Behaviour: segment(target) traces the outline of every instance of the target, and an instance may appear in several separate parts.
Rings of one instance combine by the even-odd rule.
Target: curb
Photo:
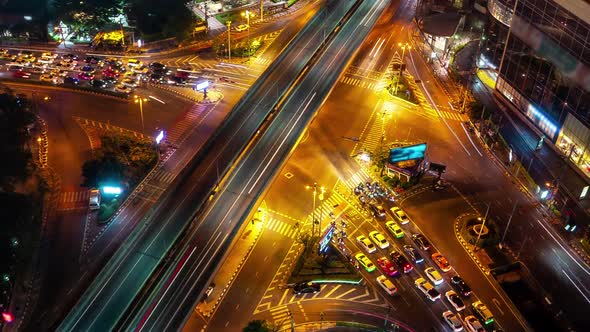
[[[150,86],[163,90],[164,90],[177,95],[183,97],[187,99],[203,105],[208,105],[215,104],[222,100],[224,96],[221,92],[215,91],[220,94],[220,98],[217,100],[200,100],[194,97],[176,90],[177,89],[172,89],[165,85],[155,84],[150,84]]]
[[[98,90],[88,87],[82,87],[71,85],[57,85],[50,83],[32,80],[28,81],[19,80],[15,79],[4,78],[0,79],[0,84],[9,85],[34,86],[42,86],[48,89],[74,91],[76,92],[90,94],[103,97],[113,98],[117,100],[125,101],[129,101],[129,95],[120,93],[107,91],[103,90]]]
[[[459,220],[466,217],[467,216],[472,214],[468,213],[465,213],[456,218],[454,224],[454,229],[455,235],[457,239],[461,244],[465,251],[470,255],[473,260],[478,266],[482,272],[486,275],[490,275],[490,270],[483,265],[479,260],[475,254],[474,251],[469,248],[467,241],[464,240],[460,233]]]
[[[241,269],[244,265],[246,261],[249,257],[252,251],[256,245],[263,231],[263,225],[257,234],[255,238],[248,248],[245,255],[244,255],[236,268],[232,274],[230,279],[224,287],[214,305],[207,311],[202,311],[198,305],[196,307],[197,311],[205,317],[207,318],[212,317],[220,303],[223,301],[224,297],[238,275]]]

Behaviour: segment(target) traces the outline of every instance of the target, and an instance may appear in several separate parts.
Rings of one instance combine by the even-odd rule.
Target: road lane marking
[[[578,286],[569,276],[562,268],[563,275],[564,274],[574,286],[580,293],[589,304],[590,302],[590,300],[583,292]]]
[[[472,145],[481,157],[483,157],[483,155],[479,150],[473,141],[471,137],[467,131],[463,122],[460,122],[461,126],[463,129],[465,133],[467,138],[468,138]]]
[[[353,288],[344,293],[339,295],[340,296],[335,297],[335,299],[340,299],[345,296],[357,290],[354,288]]]
[[[336,285],[336,287],[335,287],[327,294],[322,298],[329,298],[330,296],[331,295],[343,285]]]
[[[289,291],[289,289],[285,289],[283,294],[278,304],[281,305],[284,300],[286,296]]]
[[[493,298],[492,301],[494,303],[501,314],[502,315],[504,315],[504,313],[502,309],[501,308],[501,303],[495,298]]]

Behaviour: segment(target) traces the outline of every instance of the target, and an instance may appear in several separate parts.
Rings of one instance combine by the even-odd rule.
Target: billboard
[[[405,164],[414,164],[407,162],[413,160],[424,159],[424,157],[427,145],[426,143],[422,143],[414,145],[390,149],[389,158],[389,162],[392,164],[396,164],[400,163]],[[398,165],[405,169],[407,166]],[[405,161],[407,163],[401,163]]]
[[[319,242],[319,248],[318,250],[319,254],[325,254],[327,250],[335,229],[334,225],[332,224],[324,233]]]

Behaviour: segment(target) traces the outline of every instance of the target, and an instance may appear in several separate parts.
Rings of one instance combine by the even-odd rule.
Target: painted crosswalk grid
[[[152,181],[155,181],[162,184],[167,184],[172,182],[175,176],[171,173],[161,169],[154,174]]]
[[[345,84],[373,90],[378,90],[382,88],[382,84],[380,84],[376,81],[370,80],[366,80],[352,77],[344,76],[340,79],[340,82]]]
[[[276,218],[270,217],[266,223],[266,229],[276,232],[290,238],[295,239],[299,229],[295,226],[295,223],[287,223]]]
[[[88,206],[89,192],[88,190],[81,190],[77,191],[69,191],[60,193],[57,200],[57,210],[69,210],[74,209],[83,208]]]
[[[281,326],[287,323],[290,319],[290,312],[287,306],[279,306],[281,307],[277,307],[270,309],[270,313],[274,324],[276,326]]]

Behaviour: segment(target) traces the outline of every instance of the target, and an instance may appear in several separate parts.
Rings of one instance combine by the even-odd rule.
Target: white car
[[[455,291],[451,290],[450,290],[445,293],[445,296],[447,299],[451,304],[457,311],[461,311],[465,309],[465,304],[463,301]]]
[[[402,208],[396,207],[392,207],[390,210],[395,218],[403,225],[409,223],[410,220],[403,210],[400,209]]]
[[[415,281],[415,286],[429,299],[434,302],[439,299],[440,299],[441,296],[439,292],[427,281],[423,278],[417,278]]]
[[[457,315],[450,311],[444,311],[442,315],[444,320],[453,330],[454,331],[458,332],[463,330],[463,324],[461,320]]]
[[[465,320],[465,325],[470,332],[485,332],[485,330],[480,322],[475,316],[471,315],[466,317],[465,316],[464,322]]]
[[[372,253],[376,251],[377,250],[375,246],[366,236],[362,235],[361,235],[356,238],[360,246],[368,253]]]
[[[444,280],[441,275],[436,269],[432,267],[429,267],[424,270],[424,271],[426,275],[435,285],[439,285],[443,283]]]
[[[386,238],[385,239],[384,235],[377,231],[373,231],[369,233],[369,236],[374,243],[382,249],[387,249],[390,245]]]
[[[382,275],[376,278],[377,283],[388,293],[388,294],[393,295],[397,292],[397,288],[386,276]]]

